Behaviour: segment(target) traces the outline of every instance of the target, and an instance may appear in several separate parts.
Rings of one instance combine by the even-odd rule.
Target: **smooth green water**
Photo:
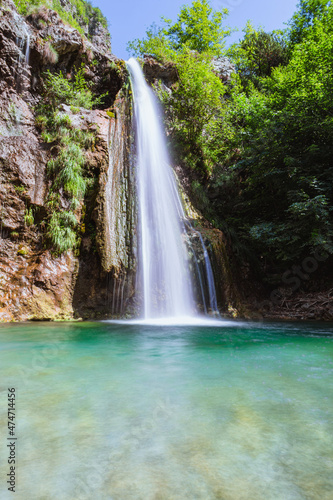
[[[98,323],[43,324],[0,325],[0,461],[1,471],[0,498],[26,500],[77,500],[81,499],[114,500],[182,500],[186,499],[265,500],[311,499],[329,500],[333,499],[333,324],[235,324],[224,327],[167,327]],[[15,494],[7,491],[7,387],[15,387],[17,394],[17,490]]]

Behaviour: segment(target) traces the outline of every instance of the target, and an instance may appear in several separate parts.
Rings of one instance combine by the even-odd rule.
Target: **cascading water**
[[[30,50],[30,35],[28,31],[27,32],[26,46],[25,53],[25,61],[27,65],[29,64]]]
[[[21,64],[24,60],[27,65],[29,64],[30,48],[30,34],[23,19],[19,14],[13,13],[14,18],[19,28],[18,33],[21,35],[16,38],[16,44],[19,49],[19,61]]]
[[[193,230],[186,219],[173,172],[170,166],[164,134],[159,120],[157,100],[146,82],[140,66],[132,57],[127,63],[131,78],[134,100],[134,108],[136,131],[137,169],[137,182],[139,213],[139,232],[141,275],[143,292],[144,314],[145,319],[159,317],[178,318],[186,316],[196,316],[197,312],[192,287],[188,253],[185,242],[187,238],[185,223]],[[207,278],[210,306],[216,314],[217,310],[214,281],[207,251],[200,234],[200,240],[203,246]]]
[[[217,304],[216,293],[213,273],[212,268],[207,250],[200,232],[195,231],[199,238],[203,250],[205,266],[208,287],[209,303],[211,312],[215,315],[219,315]]]
[[[30,76],[31,78],[29,62],[30,52],[30,33],[28,29],[25,21],[23,17],[15,12],[13,12],[13,20],[15,28],[17,35],[16,39],[17,51],[17,62],[13,69],[13,73],[15,78],[16,84],[16,88],[17,92],[23,95],[26,90],[30,87]]]
[[[145,318],[160,317],[164,316],[169,317],[192,316],[196,310],[192,291],[188,259],[184,242],[185,234],[185,229],[183,224],[184,214],[175,183],[173,173],[171,169],[164,138],[158,116],[157,104],[153,93],[146,82],[138,62],[132,58],[127,62],[131,77],[134,97],[134,101],[137,145],[137,178],[139,213],[140,241],[142,273],[144,311]]]

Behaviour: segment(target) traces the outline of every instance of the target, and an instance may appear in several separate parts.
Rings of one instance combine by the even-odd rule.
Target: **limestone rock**
[[[213,58],[212,61],[212,65],[214,70],[217,74],[221,80],[221,81],[225,83],[229,81],[230,81],[231,77],[232,74],[236,72],[236,69],[234,64],[226,57],[220,57],[218,58]]]
[[[41,252],[37,256],[29,245],[25,245],[5,239],[0,239],[0,320],[18,320],[22,321],[30,319],[49,320],[70,318],[73,314],[72,303],[72,279],[75,265],[75,261],[70,252],[57,258],[53,256],[48,252]]]
[[[89,17],[88,23],[81,17],[74,3],[67,0],[60,0],[60,3],[64,10],[68,12],[73,16],[84,31],[84,34],[101,53],[111,53],[111,43],[110,34],[105,26],[101,23],[93,9],[91,14]]]

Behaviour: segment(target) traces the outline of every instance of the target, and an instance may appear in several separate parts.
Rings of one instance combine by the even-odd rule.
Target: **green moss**
[[[28,255],[29,252],[27,248],[23,246],[20,246],[17,252],[18,255],[24,256]]]
[[[74,114],[78,114],[80,112],[80,108],[78,107],[76,107],[72,105],[70,107],[72,113]]]
[[[25,186],[21,185],[19,186],[14,186],[15,191],[19,194],[24,194],[26,191],[27,190]]]

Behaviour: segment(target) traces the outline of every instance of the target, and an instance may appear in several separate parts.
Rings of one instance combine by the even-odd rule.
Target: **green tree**
[[[172,95],[160,88],[158,92],[160,98],[165,105],[167,124],[181,159],[197,170],[206,178],[211,171],[215,152],[212,147],[212,134],[217,131],[216,123],[220,120],[223,104],[223,97],[225,89],[218,76],[214,73],[212,65],[212,58],[220,55],[223,51],[225,37],[230,33],[229,29],[223,27],[222,23],[228,10],[216,11],[212,8],[207,0],[194,0],[191,6],[183,6],[175,24],[162,17],[163,27],[153,25],[146,31],[146,37],[142,40],[135,40],[128,44],[129,51],[137,55],[151,54],[163,61],[171,61],[178,67],[179,81],[174,85]]]
[[[280,65],[286,65],[288,61],[289,55],[288,47],[286,38],[283,32],[279,31],[274,31],[270,33],[265,32],[262,28],[255,29],[249,20],[244,31],[244,37],[240,42],[232,45],[228,52],[228,54],[236,66],[238,73],[242,80],[242,82],[246,87],[250,81],[258,87],[260,83],[260,79],[271,75],[272,69]]]
[[[209,53],[212,55],[218,56],[222,54],[224,47],[224,38],[230,34],[231,29],[223,27],[223,22],[228,13],[227,8],[217,12],[212,8],[207,0],[194,0],[191,5],[182,7],[177,19],[177,22],[173,24],[171,20],[162,17],[163,26],[159,27],[154,24],[147,30],[146,37],[142,40],[137,39],[128,43],[127,49],[134,55],[139,55],[150,54],[165,60],[174,58],[175,54],[185,50],[192,50],[202,53]]]
[[[207,59],[207,55],[184,49],[176,58],[179,76],[179,82],[175,84],[172,93],[159,89],[159,95],[166,109],[167,123],[171,139],[181,151],[182,158],[192,167],[198,169],[207,177],[213,167],[212,158],[213,151],[207,146],[210,142],[213,125],[220,115],[222,108],[222,98],[226,89],[220,79],[214,74],[211,64]]]
[[[170,37],[167,34],[165,27],[159,27],[154,23],[146,30],[146,36],[143,40],[138,39],[128,42],[127,49],[132,55],[138,56],[142,56],[146,54],[152,55],[162,62],[171,61],[175,58],[175,52],[171,45]]]
[[[298,9],[293,16],[289,24],[289,35],[290,41],[292,46],[302,41],[306,35],[308,31],[313,25],[316,18],[321,18],[325,14],[330,3],[330,0],[300,0],[298,5]]]
[[[172,48],[177,51],[181,50],[185,47],[191,50],[194,50],[200,53],[209,52],[215,55],[221,55],[224,47],[224,38],[230,34],[231,30],[223,27],[222,23],[228,14],[228,9],[223,9],[220,11],[214,11],[207,0],[194,0],[191,6],[184,6],[181,10],[176,23],[174,24],[169,20],[164,19],[167,25],[166,34],[170,39]]]
[[[91,109],[98,106],[103,100],[106,94],[96,97],[91,90],[91,82],[87,82],[85,78],[86,69],[82,63],[81,68],[77,70],[71,79],[67,79],[61,72],[54,74],[47,70],[44,80],[44,96],[49,106],[50,104],[53,112],[62,102],[76,107],[82,107],[86,109]]]
[[[274,68],[269,76],[261,80],[261,89],[249,88],[246,94],[241,87],[233,90],[228,119],[233,122],[235,137],[230,149],[237,144],[240,149],[239,157],[231,165],[231,176],[220,189],[220,195],[215,205],[216,210],[227,219],[227,225],[233,227],[242,241],[255,252],[276,265],[284,261],[292,262],[318,248],[332,252],[333,222],[332,217],[333,195],[333,132],[332,111],[333,75],[331,70],[333,63],[333,7],[329,5],[327,11],[321,18],[314,19],[313,24],[306,32],[301,43],[295,46],[288,65]],[[229,190],[233,196],[223,196]],[[218,171],[213,172],[218,179]]]

